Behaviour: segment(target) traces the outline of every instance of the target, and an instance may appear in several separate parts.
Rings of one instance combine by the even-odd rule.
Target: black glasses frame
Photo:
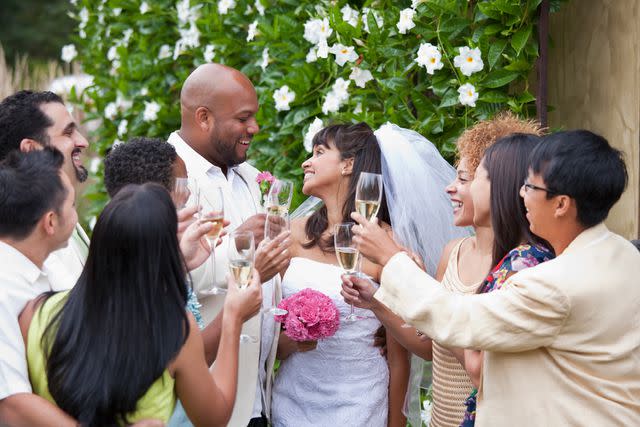
[[[546,192],[546,193],[554,195],[558,195],[559,193],[555,191],[545,188],[541,187],[531,184],[526,181],[525,181],[523,185],[524,188],[525,186],[525,189],[537,190]]]

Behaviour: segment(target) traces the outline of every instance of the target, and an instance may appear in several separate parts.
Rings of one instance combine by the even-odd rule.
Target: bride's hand
[[[377,218],[374,218],[371,222],[367,221],[364,217],[356,212],[353,212],[350,217],[358,223],[352,230],[355,236],[353,240],[356,244],[360,253],[374,263],[384,266],[393,255],[402,251],[401,247],[397,245],[387,231],[380,227],[377,222]]]
[[[366,309],[374,311],[379,306],[379,302],[374,299],[374,294],[377,289],[369,279],[344,274],[342,276],[342,289],[341,294],[347,304],[351,304],[359,308]]]
[[[283,332],[281,332],[278,343],[277,354],[277,358],[280,360],[284,360],[292,354],[296,352],[304,352],[311,351],[315,349],[317,345],[317,341],[311,341],[299,342],[295,341],[290,338]]]

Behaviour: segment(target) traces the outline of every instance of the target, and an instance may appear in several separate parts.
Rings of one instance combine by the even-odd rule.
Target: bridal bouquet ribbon
[[[289,297],[284,299],[278,304],[278,308],[286,309],[289,312],[285,315],[279,315],[275,316],[276,321],[283,323],[285,334],[294,341],[314,341],[333,336],[338,329],[340,322],[340,317],[338,309],[333,301],[327,295],[309,288],[306,288]]]

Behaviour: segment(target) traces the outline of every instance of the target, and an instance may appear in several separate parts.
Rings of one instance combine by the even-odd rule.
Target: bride
[[[420,148],[399,137],[399,131],[420,135],[386,124],[375,134],[366,123],[350,125],[335,125],[324,128],[314,137],[312,157],[303,163],[304,176],[303,193],[322,200],[322,207],[310,216],[293,220],[291,225],[292,259],[282,281],[282,298],[287,297],[305,288],[313,288],[331,297],[340,311],[341,325],[334,337],[318,342],[296,343],[281,333],[277,355],[281,362],[273,387],[272,422],[275,427],[291,427],[344,425],[357,426],[406,426],[405,407],[410,366],[408,353],[391,335],[386,336],[386,358],[374,345],[374,334],[382,325],[370,311],[355,309],[360,319],[354,322],[343,321],[350,311],[340,294],[342,269],[338,266],[333,246],[333,230],[335,225],[350,221],[350,213],[355,211],[355,191],[360,172],[382,173],[386,192],[377,217],[392,232],[388,224],[394,225],[394,235],[412,251],[417,252],[428,268],[433,268],[444,245],[455,236],[455,229],[450,219],[450,202],[445,196],[442,203],[435,195],[445,194],[438,185],[450,182],[454,173],[431,144],[421,138]],[[378,266],[363,259],[361,271],[378,281],[381,272]],[[418,382],[421,376],[421,369],[412,369]],[[400,194],[412,195],[405,200],[397,199]],[[405,187],[401,192],[396,191],[398,186]]]

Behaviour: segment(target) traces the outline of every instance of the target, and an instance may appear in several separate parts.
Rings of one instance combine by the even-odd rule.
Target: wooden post
[[[537,72],[537,84],[536,105],[537,119],[543,127],[548,127],[547,108],[547,77],[549,26],[549,0],[543,0],[540,5],[539,10],[538,35],[539,56],[536,62]]]

